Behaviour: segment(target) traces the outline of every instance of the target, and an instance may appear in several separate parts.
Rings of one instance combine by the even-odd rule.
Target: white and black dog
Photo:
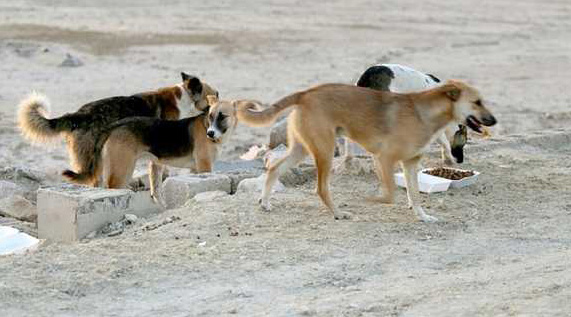
[[[434,75],[424,73],[406,66],[397,64],[379,64],[368,68],[359,78],[356,85],[361,87],[365,87],[377,90],[403,93],[416,92],[432,88],[440,84],[440,80]],[[437,136],[436,141],[441,147],[442,151],[442,158],[446,163],[451,164],[455,161],[458,163],[463,163],[463,149],[466,139],[466,129],[455,126],[448,127],[441,133]],[[345,140],[345,159],[348,160],[352,158],[352,153],[350,143]]]

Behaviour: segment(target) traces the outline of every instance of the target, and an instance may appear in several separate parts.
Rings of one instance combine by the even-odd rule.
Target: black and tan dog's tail
[[[303,94],[303,91],[286,96],[266,109],[260,110],[260,104],[252,101],[238,101],[236,114],[239,121],[251,126],[267,126],[273,123],[277,118],[281,112],[290,107],[296,105]]]
[[[94,185],[94,178],[97,176],[93,173],[89,172],[80,173],[77,173],[71,170],[65,170],[62,172],[62,176],[69,181],[78,184],[90,185]]]
[[[60,118],[50,119],[47,118],[49,111],[49,102],[46,96],[35,92],[27,98],[21,101],[19,105],[18,120],[18,125],[24,137],[34,143],[43,144],[47,144],[54,141],[61,133],[67,130],[65,126],[60,123],[61,119]]]
[[[128,119],[124,119],[109,125],[98,133],[94,134],[94,138],[89,151],[90,151],[82,165],[82,170],[77,173],[71,170],[64,170],[61,175],[69,181],[80,184],[95,186],[97,185],[99,176],[101,171],[103,150],[106,142],[111,134],[116,128],[121,126],[123,122],[127,122]]]

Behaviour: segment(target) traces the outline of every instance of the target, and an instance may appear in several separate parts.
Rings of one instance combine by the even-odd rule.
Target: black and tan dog
[[[159,187],[162,182],[162,172],[160,167],[164,165],[183,168],[190,168],[194,173],[212,172],[212,166],[217,154],[217,147],[231,135],[237,123],[234,107],[227,101],[218,101],[217,97],[210,95],[206,97],[216,112],[206,112],[196,117],[188,118],[172,121],[146,117],[138,117],[126,118],[111,124],[101,133],[99,138],[96,142],[93,163],[95,168],[103,171],[104,186],[108,188],[124,188],[131,177],[137,160],[147,155],[158,168],[152,168],[149,172],[151,192],[152,197],[157,201]],[[215,136],[214,130],[221,132]]]
[[[88,103],[75,112],[64,115],[58,118],[47,119],[49,103],[46,97],[35,93],[21,102],[19,107],[18,122],[21,131],[26,138],[37,143],[45,143],[61,136],[65,137],[73,171],[67,170],[63,172],[63,176],[72,182],[96,186],[99,180],[100,171],[94,161],[95,142],[108,125],[124,118],[133,117],[144,117],[159,118],[167,120],[176,120],[182,117],[190,117],[198,115],[207,108],[206,95],[218,95],[218,91],[195,77],[182,73],[182,83],[174,86],[128,96],[120,96],[107,98]]]
[[[404,169],[409,203],[419,219],[428,222],[437,221],[435,217],[426,214],[420,205],[417,174],[419,162],[426,147],[451,123],[465,125],[481,133],[482,125],[489,126],[496,124],[496,119],[485,106],[477,89],[457,81],[449,81],[443,85],[422,92],[402,94],[381,91],[344,84],[326,84],[292,94],[282,99],[267,109],[258,112],[256,104],[240,104],[237,108],[238,120],[254,126],[264,126],[273,122],[281,112],[291,107],[294,108],[288,117],[288,154],[270,167],[260,201],[262,209],[270,210],[269,200],[272,187],[280,174],[297,164],[310,153],[314,157],[317,169],[317,192],[323,202],[334,214],[335,218],[344,218],[349,214],[339,212],[333,203],[329,190],[329,179],[337,135],[343,135],[356,142],[373,155],[377,174],[382,183],[382,196],[378,200],[383,203],[393,203],[395,184],[394,185],[393,170],[397,162],[401,162]]]

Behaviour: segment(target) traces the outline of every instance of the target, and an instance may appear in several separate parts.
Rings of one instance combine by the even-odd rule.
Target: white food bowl
[[[444,178],[430,175],[423,172],[433,170],[433,168],[428,168],[420,171],[418,174],[419,191],[427,193],[442,192],[448,190],[448,188],[459,188],[471,185],[475,183],[480,173],[476,171],[473,171],[474,175],[457,180],[451,180]],[[395,181],[397,185],[406,189],[404,173],[395,173]],[[446,168],[459,171],[467,171],[463,170],[454,168]]]

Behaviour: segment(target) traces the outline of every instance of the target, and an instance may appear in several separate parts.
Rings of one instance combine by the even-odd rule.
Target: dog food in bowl
[[[435,168],[424,170],[423,173],[435,176],[452,180],[460,180],[474,175],[476,174],[472,171],[468,170],[462,170],[443,167],[437,167],[439,168]]]

